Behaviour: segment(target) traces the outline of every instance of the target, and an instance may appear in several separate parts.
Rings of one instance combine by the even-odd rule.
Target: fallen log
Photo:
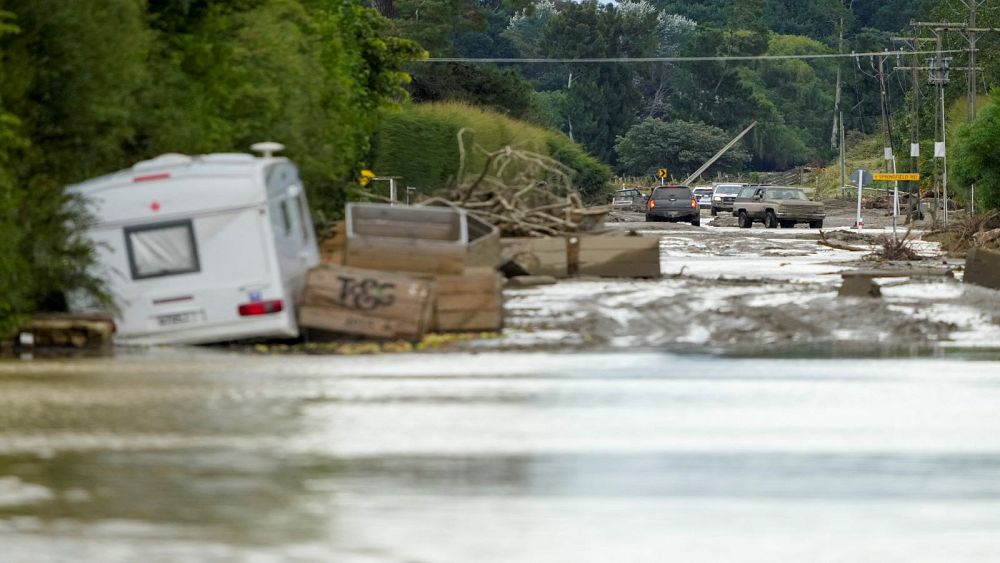
[[[817,244],[836,249],[857,252],[866,252],[870,250],[869,248],[865,248],[857,247],[836,241],[832,241],[828,239],[823,231],[819,232],[821,239]]]

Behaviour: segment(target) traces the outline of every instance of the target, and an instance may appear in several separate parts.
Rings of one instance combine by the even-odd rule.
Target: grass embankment
[[[878,172],[891,172],[891,166],[882,159],[883,153],[882,142],[878,136],[867,136],[853,132],[845,140],[846,147],[845,156],[845,185],[854,186],[850,176],[858,169],[864,169],[873,173]],[[839,159],[832,162],[826,167],[816,172],[815,184],[816,188],[816,199],[840,197],[841,193],[841,175]],[[856,191],[850,190],[852,196],[856,195]],[[881,184],[881,182],[872,185]]]
[[[466,157],[462,176],[479,175],[486,161],[485,153],[474,148],[477,144],[488,152],[509,146],[516,150],[528,151],[551,157],[574,171],[573,184],[587,201],[603,203],[610,189],[611,169],[586,153],[583,148],[561,133],[461,103],[449,103],[409,104],[400,111],[385,114],[375,141],[374,172],[381,176],[401,176],[403,185],[416,187],[422,195],[440,194],[456,186],[460,167],[459,132],[464,128],[468,130],[463,136]],[[512,177],[526,170],[524,162],[515,162],[503,172],[504,177]]]
[[[865,135],[851,131],[846,138],[846,184],[853,188],[854,183],[849,176],[861,167],[872,172],[892,172],[892,164],[883,159],[883,141],[880,133]],[[949,197],[963,207],[969,199],[969,187],[960,184],[955,177],[953,164],[958,148],[958,131],[969,121],[965,97],[951,101],[947,115],[947,146],[949,162]],[[934,140],[930,138],[931,132],[923,131],[922,136],[918,171],[921,175],[920,188],[925,195],[934,188],[936,167],[941,161],[934,158]],[[827,167],[818,172],[817,189],[825,197],[834,197],[840,194],[840,176],[839,159],[833,159]],[[909,131],[896,132],[895,154],[898,172],[910,172],[909,143]],[[979,95],[977,108],[981,112],[995,102],[990,95]],[[870,186],[877,189],[892,189],[892,182],[877,182]],[[904,189],[907,185],[901,182],[899,188]],[[857,194],[851,189],[850,194]]]

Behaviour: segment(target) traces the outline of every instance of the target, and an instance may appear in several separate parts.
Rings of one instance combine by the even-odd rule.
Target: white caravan
[[[131,168],[69,187],[68,191],[83,196],[97,221],[87,234],[96,246],[100,273],[107,281],[117,308],[117,338],[134,344],[205,343],[257,337],[297,337],[296,305],[302,295],[307,271],[320,261],[306,197],[297,169],[288,159],[272,155],[284,147],[276,143],[259,143],[252,150],[264,152],[262,158],[247,154],[213,154],[198,156],[167,154],[136,164]]]

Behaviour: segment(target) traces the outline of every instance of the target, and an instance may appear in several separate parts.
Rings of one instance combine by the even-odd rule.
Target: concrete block
[[[966,266],[964,278],[965,282],[974,284],[993,289],[1000,289],[1000,251],[981,248],[973,248],[968,253],[966,259]]]

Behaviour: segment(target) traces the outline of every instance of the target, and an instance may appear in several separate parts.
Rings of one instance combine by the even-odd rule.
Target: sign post
[[[898,182],[903,181],[919,182],[920,178],[920,173],[877,173],[873,175],[874,180],[887,181],[893,181],[895,184],[893,195],[893,219],[894,237],[896,230],[896,219],[900,214],[899,199]],[[919,199],[919,192],[917,196]]]
[[[852,174],[852,180],[856,183],[858,192],[857,199],[857,211],[855,227],[862,230],[864,224],[861,211],[862,209],[862,192],[863,188],[871,184],[872,180],[872,176],[870,172],[863,169],[859,169]]]
[[[657,175],[660,179],[660,184],[661,186],[665,184],[665,180],[668,174],[668,172],[666,168],[660,168],[658,171]]]

